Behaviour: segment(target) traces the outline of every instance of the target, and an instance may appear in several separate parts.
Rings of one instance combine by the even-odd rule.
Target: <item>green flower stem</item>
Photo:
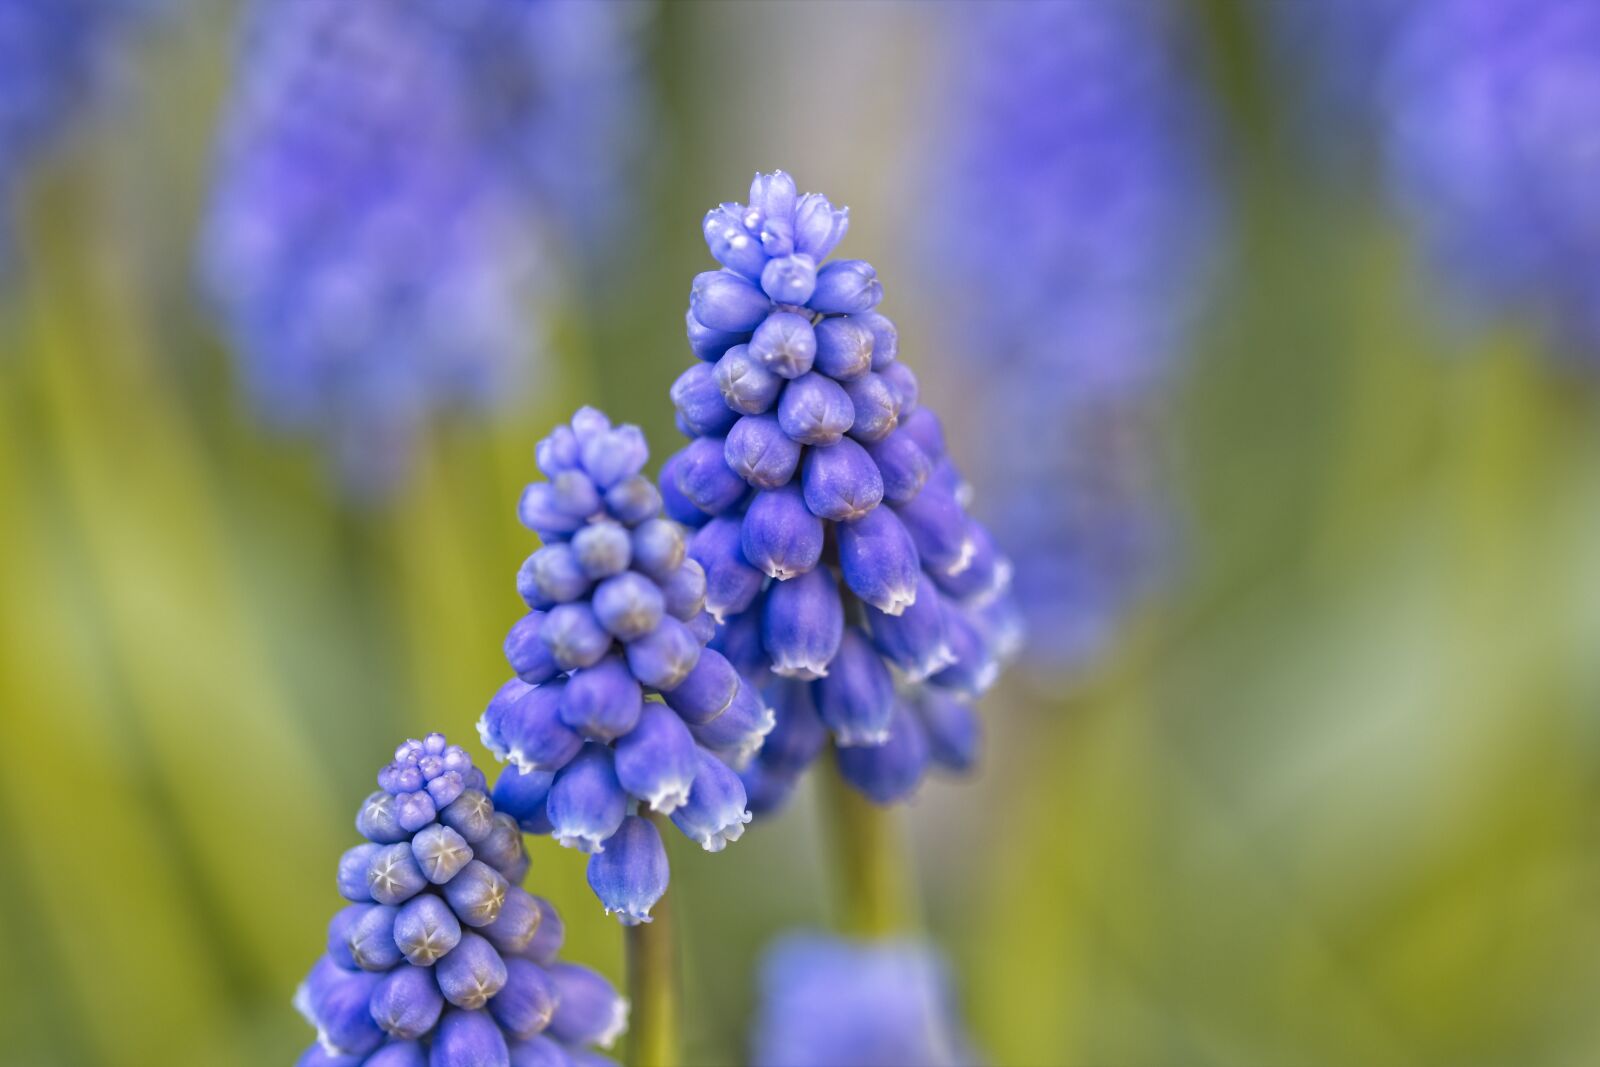
[[[904,931],[913,925],[913,907],[904,846],[898,831],[895,810],[874,805],[843,780],[832,758],[823,758],[819,778],[823,793],[824,819],[834,856],[837,927],[844,933],[863,938],[880,938]]]
[[[679,1000],[680,978],[670,891],[651,908],[652,921],[627,928],[625,934],[628,994],[631,1004],[627,1064],[631,1067],[678,1067],[682,1063],[679,1026]],[[659,817],[651,815],[651,819],[659,824]]]

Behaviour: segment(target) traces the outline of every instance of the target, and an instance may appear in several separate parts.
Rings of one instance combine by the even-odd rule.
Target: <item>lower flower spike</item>
[[[404,744],[379,777],[382,800],[369,798],[356,822],[382,839],[347,851],[338,863],[338,893],[351,902],[330,922],[327,949],[301,984],[293,1002],[317,1031],[317,1041],[298,1061],[304,1065],[366,1064],[381,1067],[452,1067],[539,1062],[578,1064],[593,1054],[584,1046],[613,1040],[626,1021],[625,1004],[601,975],[581,967],[565,978],[558,975],[562,925],[553,908],[516,885],[528,868],[517,816],[495,810],[483,777],[464,752],[436,734]],[[396,826],[381,814],[418,795],[451,799],[433,820],[395,840]],[[496,793],[527,805],[548,790],[547,773],[513,770],[514,779]],[[567,984],[574,990],[566,1024],[553,1033],[559,998]],[[429,788],[448,775],[444,788]]]

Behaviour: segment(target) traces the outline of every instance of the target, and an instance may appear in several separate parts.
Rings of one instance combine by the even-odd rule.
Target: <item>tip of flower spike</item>
[[[431,733],[424,740],[409,739],[395,749],[394,759],[379,772],[379,784],[385,791],[397,796],[425,789],[428,783],[447,775],[454,775],[465,781],[473,768],[470,756],[459,746],[449,745],[443,734]]]

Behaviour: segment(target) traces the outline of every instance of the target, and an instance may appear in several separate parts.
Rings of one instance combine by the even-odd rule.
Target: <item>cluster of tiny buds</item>
[[[355,823],[367,841],[346,851],[338,864],[337,889],[349,903],[329,922],[326,951],[297,991],[295,1004],[317,1030],[318,1041],[301,1059],[303,1065],[394,1067],[608,1063],[585,1046],[609,1046],[626,1025],[627,1004],[602,976],[587,968],[558,960],[564,928],[552,905],[519,887],[530,866],[518,822],[495,807],[466,751],[433,734],[402,744],[378,777],[382,788],[364,801]],[[433,814],[420,823],[414,817],[425,809]]]

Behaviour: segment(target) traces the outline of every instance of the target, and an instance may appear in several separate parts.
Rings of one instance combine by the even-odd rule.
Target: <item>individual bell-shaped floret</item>
[[[854,521],[841,524],[837,530],[840,569],[845,582],[854,594],[885,615],[897,616],[913,605],[919,593],[919,583],[922,576],[917,548],[910,534],[891,508],[877,508]]]
[[[686,801],[698,765],[693,739],[682,719],[662,703],[647,702],[637,725],[615,745],[615,771],[619,782],[629,795],[636,797],[653,811],[669,813]]]
[[[695,278],[690,297],[690,309],[697,321],[711,329],[727,332],[750,332],[762,322],[770,308],[770,300],[758,285],[736,273],[723,270],[702,273]],[[833,286],[844,289],[849,287],[842,279]]]
[[[896,701],[882,743],[876,745],[842,746],[836,751],[840,775],[877,804],[887,804],[907,799],[922,780],[929,757],[928,743],[920,725],[901,701]]]
[[[695,440],[677,455],[674,470],[676,490],[696,508],[708,515],[719,515],[736,505],[749,490],[742,478],[728,466],[725,457],[725,444],[723,438],[703,437]]]
[[[392,1037],[407,1041],[418,1039],[429,1033],[437,1024],[444,1009],[445,1001],[430,968],[407,965],[390,970],[374,989],[369,1001],[370,1013],[383,1030]]]
[[[604,745],[590,744],[556,776],[547,801],[547,812],[557,841],[564,846],[592,853],[602,851],[606,840],[620,827],[626,813],[627,797],[616,775],[612,750]]]
[[[380,974],[362,971],[349,971],[337,966],[330,957],[323,956],[296,992],[295,1004],[305,1018],[316,1028],[319,1042],[326,1050],[340,1055],[361,1056],[377,1048],[385,1038],[385,1034],[370,1012],[371,995],[383,978]]]
[[[784,433],[799,445],[832,445],[852,429],[855,419],[855,406],[851,396],[839,382],[819,372],[812,372],[800,376],[785,387],[779,400],[777,411],[778,422]]]
[[[510,1065],[510,1053],[504,1033],[488,1012],[481,1010],[468,1010],[453,1008],[445,1012],[437,1029],[430,1053],[429,1067],[449,1067],[456,1064]]]
[[[576,673],[561,691],[558,713],[564,725],[586,738],[603,742],[611,741],[628,733],[637,723],[643,703],[642,689],[622,657],[612,656],[590,668]],[[649,584],[640,576],[631,574],[643,584]]]
[[[884,491],[882,477],[875,463],[859,443],[847,437],[829,445],[806,449],[802,465],[802,486],[807,507],[821,519],[838,522],[847,522],[860,518],[882,502]]]
[[[785,379],[798,379],[811,369],[816,355],[816,339],[812,323],[808,317],[791,312],[778,311],[771,314],[756,328],[748,346],[750,356],[771,372]],[[722,416],[713,414],[715,422]]]
[[[897,614],[891,615],[870,605],[864,612],[873,646],[911,682],[919,682],[951,665],[956,658],[950,646],[946,623],[946,610],[933,580],[925,573],[918,573],[915,598]]]
[[[472,1010],[482,1008],[504,986],[507,976],[506,964],[490,942],[471,930],[464,932],[458,946],[437,963],[434,969],[439,988],[445,999],[455,1006]]]
[[[888,738],[895,707],[894,682],[886,666],[867,640],[857,629],[850,628],[843,633],[837,655],[833,658],[827,674],[813,684],[818,713],[833,733],[837,744],[842,747],[882,745]]]
[[[839,649],[844,630],[844,613],[837,583],[831,573],[818,569],[773,584],[765,595],[761,617],[761,640],[775,673],[788,678],[814,679],[825,676]]]
[[[881,302],[883,295],[882,286],[870,264],[860,260],[837,260],[824,265],[817,273],[814,292],[807,304],[814,310],[826,314],[850,314],[870,311]]]
[[[825,528],[822,520],[808,509],[799,486],[791,483],[781,488],[756,494],[740,524],[740,544],[744,560],[768,576],[783,581],[814,569],[821,559],[825,541]]]
[[[788,484],[799,466],[802,448],[784,432],[776,415],[768,414],[741,417],[729,432],[724,442],[724,457],[728,467],[753,488],[764,490],[777,489]]]
[[[669,873],[666,853],[658,832],[649,820],[637,815],[631,815],[624,819],[618,831],[607,840],[605,850],[592,856],[587,867],[587,878],[590,886],[605,907],[607,914],[615,914],[625,926],[650,921],[650,910],[666,891]],[[674,811],[674,820],[684,808],[680,807]]]
[[[824,319],[815,325],[816,353],[813,364],[815,370],[830,379],[842,384],[859,378],[870,371],[872,364],[874,338],[870,329],[852,316]]]
[[[755,688],[743,682],[729,708],[709,722],[691,726],[690,731],[697,741],[734,769],[742,768],[759,749],[774,723],[773,714]]]
[[[976,763],[981,742],[981,726],[971,704],[962,698],[935,688],[925,687],[914,698],[913,711],[927,739],[930,760],[952,771],[963,772],[970,770]]]
[[[714,755],[701,750],[700,765],[688,803],[673,812],[671,818],[675,825],[709,852],[721,851],[728,843],[738,840],[752,817],[746,806],[746,792],[739,777]]]
[[[701,565],[706,577],[705,609],[719,622],[747,609],[760,593],[764,583],[762,573],[751,564],[743,552],[741,520],[729,517],[719,517],[707,523],[691,538],[689,550],[691,557]]]
[[[736,413],[746,415],[760,414],[773,408],[785,386],[785,379],[744,344],[729,349],[718,361],[714,369],[714,376],[727,407]]]

